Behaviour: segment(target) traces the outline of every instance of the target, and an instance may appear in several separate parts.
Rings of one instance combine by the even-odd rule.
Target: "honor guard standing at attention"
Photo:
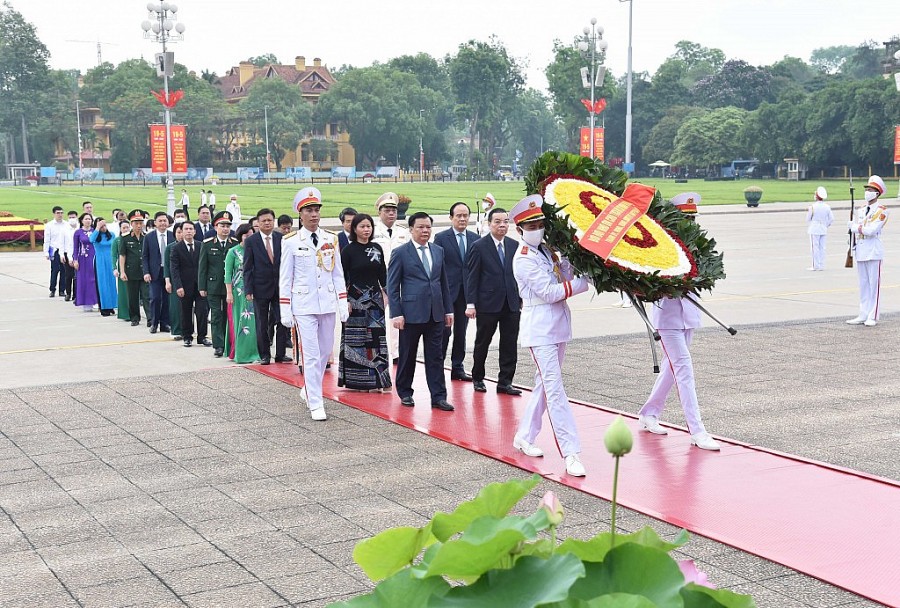
[[[206,238],[201,245],[198,272],[199,292],[201,297],[206,297],[211,313],[211,334],[215,357],[223,357],[227,327],[227,311],[225,279],[225,260],[228,250],[237,244],[237,240],[230,236],[233,217],[229,211],[221,211],[216,214],[212,222],[217,236]]]
[[[410,231],[404,226],[396,223],[399,203],[399,196],[393,192],[386,192],[377,199],[375,205],[378,215],[375,222],[372,240],[380,245],[384,255],[385,265],[389,266],[392,251],[397,249],[411,240]],[[395,364],[398,359],[399,330],[389,323],[387,330],[389,353]],[[386,318],[391,319],[389,305],[385,312]]]
[[[659,435],[666,435],[667,431],[658,422],[660,415],[664,409],[669,392],[675,385],[691,436],[691,443],[704,450],[718,451],[721,447],[705,430],[700,414],[691,355],[689,349],[694,329],[701,327],[700,309],[685,298],[663,298],[653,304],[651,312],[653,325],[658,331],[664,356],[656,382],[647,400],[639,413],[640,428]],[[695,193],[682,193],[669,201],[693,221],[701,197]]]
[[[872,175],[866,184],[864,194],[867,205],[858,210],[855,218],[848,223],[848,227],[855,240],[853,255],[856,262],[859,282],[860,296],[859,316],[845,321],[849,324],[854,325],[876,326],[879,316],[881,266],[884,255],[884,249],[881,239],[881,232],[889,216],[887,209],[877,200],[886,190],[884,182],[878,175]]]
[[[584,476],[586,472],[579,456],[581,448],[576,426],[562,380],[562,368],[567,341],[572,339],[571,313],[566,301],[570,297],[587,291],[589,284],[585,277],[575,277],[571,264],[543,243],[544,227],[543,198],[536,194],[524,198],[514,206],[510,214],[523,240],[513,259],[513,271],[522,301],[522,307],[519,340],[521,346],[529,348],[536,365],[534,389],[516,433],[513,446],[528,456],[536,457],[543,456],[542,450],[533,444],[541,430],[543,414],[547,411],[561,454],[565,458],[567,474],[574,476]]]
[[[486,193],[481,202],[482,213],[484,214],[484,219],[476,226],[476,230],[479,236],[486,236],[491,232],[490,227],[490,222],[488,218],[490,213],[496,206],[496,201],[494,197],[491,193]]]
[[[828,227],[833,223],[834,217],[830,206],[826,203],[827,197],[827,190],[821,186],[815,190],[815,201],[808,209],[806,219],[808,227],[807,231],[810,239],[812,259],[812,266],[807,270],[820,271],[824,270],[825,264],[826,240]]]
[[[294,206],[300,216],[300,230],[282,241],[279,286],[281,323],[287,327],[296,325],[302,346],[302,360],[305,398],[312,420],[326,420],[322,387],[328,356],[332,352],[336,317],[343,323],[349,315],[345,282],[336,235],[319,227],[322,196],[317,188],[309,187],[300,190],[294,198]]]
[[[140,311],[142,285],[144,285],[142,263],[142,249],[144,234],[144,211],[135,208],[129,215],[132,228],[131,233],[122,238],[120,246],[119,265],[120,277],[127,285],[129,312],[129,316],[132,326],[138,326],[141,320]],[[148,315],[148,325],[150,320]]]

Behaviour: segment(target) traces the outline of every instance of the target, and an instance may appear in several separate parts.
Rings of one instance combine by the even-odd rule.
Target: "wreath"
[[[645,301],[654,301],[664,297],[679,297],[704,290],[711,290],[717,280],[725,277],[722,254],[715,250],[715,240],[677,208],[662,199],[659,192],[644,186],[637,186],[645,192],[653,191],[645,214],[631,225],[604,259],[578,243],[600,215],[624,194],[627,201],[627,174],[589,158],[567,153],[551,151],[537,159],[525,177],[527,194],[540,194],[544,197],[545,237],[548,243],[567,257],[577,271],[591,278],[598,292],[625,291]]]

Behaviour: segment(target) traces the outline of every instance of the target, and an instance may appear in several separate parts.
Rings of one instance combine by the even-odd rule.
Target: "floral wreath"
[[[674,206],[664,201],[658,192],[654,194],[645,214],[631,226],[605,259],[589,251],[578,243],[596,218],[626,191],[627,174],[586,157],[551,150],[536,160],[525,178],[527,193],[543,195],[547,242],[568,258],[577,271],[591,277],[597,291],[625,291],[645,301],[654,301],[664,297],[681,297],[686,293],[696,293],[702,290],[711,290],[717,280],[725,276],[722,254],[715,250],[715,240]]]

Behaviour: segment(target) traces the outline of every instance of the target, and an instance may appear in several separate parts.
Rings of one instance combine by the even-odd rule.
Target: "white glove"
[[[857,224],[853,221],[848,221],[848,229],[851,231],[856,231],[858,227],[857,228]]]
[[[338,305],[338,313],[340,322],[343,323],[347,321],[349,317],[349,304],[346,303],[339,300]]]
[[[290,328],[293,326],[293,316],[291,310],[290,304],[280,304],[280,312],[281,322],[285,327]]]

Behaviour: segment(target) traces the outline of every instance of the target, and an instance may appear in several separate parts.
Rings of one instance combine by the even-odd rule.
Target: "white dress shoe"
[[[513,447],[522,452],[527,456],[534,457],[542,457],[544,454],[540,448],[518,437],[514,439]]]
[[[857,318],[850,319],[846,321],[847,324],[852,325],[859,325],[864,323],[865,321],[866,320],[860,317],[855,317]]]
[[[566,471],[570,476],[577,477],[584,477],[586,474],[586,470],[581,462],[578,454],[573,454],[565,457],[566,467]]]
[[[665,428],[661,427],[656,416],[648,415],[639,415],[639,422],[640,428],[654,434],[663,435],[667,435],[667,431]]]
[[[875,320],[866,320],[864,323],[865,326],[870,327],[876,326],[878,322]]]
[[[317,421],[323,421],[327,419],[327,416],[324,408],[316,408],[318,409],[311,410],[310,413],[312,420]]]
[[[701,449],[713,451],[718,451],[721,449],[719,443],[714,440],[707,432],[703,432],[701,433],[693,434],[691,437],[691,443]]]

